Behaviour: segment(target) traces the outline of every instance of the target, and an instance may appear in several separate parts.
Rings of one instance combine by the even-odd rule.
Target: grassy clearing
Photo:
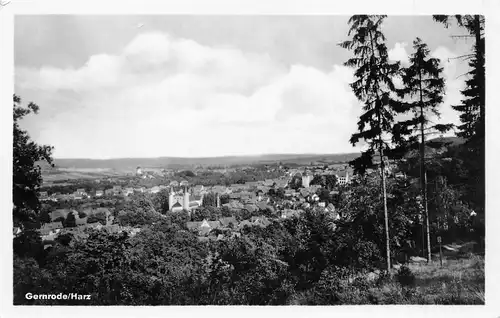
[[[292,296],[289,300],[289,305],[321,305],[366,304],[430,304],[457,305],[461,304],[468,305],[481,305],[485,303],[484,257],[473,256],[467,259],[446,259],[441,267],[439,261],[428,264],[412,264],[407,267],[412,271],[409,275],[415,277],[410,279],[403,278],[395,271],[389,275],[370,281],[365,278],[357,278],[351,284],[345,281],[327,282],[322,282],[312,289]]]
[[[423,304],[484,304],[485,298],[485,289],[484,258],[479,256],[471,256],[470,258],[464,259],[447,259],[443,261],[443,266],[441,267],[439,262],[433,262],[429,264],[416,265],[410,265],[409,267],[416,277],[415,288],[415,297],[411,299],[414,303]]]

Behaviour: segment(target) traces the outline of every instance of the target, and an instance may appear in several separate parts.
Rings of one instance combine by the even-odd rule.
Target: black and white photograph
[[[2,300],[14,307],[97,306],[287,306],[410,305],[468,305],[483,309],[495,296],[486,294],[486,260],[494,252],[486,236],[486,219],[495,212],[487,208],[487,196],[496,195],[494,188],[486,186],[487,153],[486,144],[487,126],[486,91],[496,90],[485,67],[494,56],[484,42],[496,36],[484,11],[416,14],[366,14],[359,8],[350,14],[232,14],[144,13],[114,14],[24,14],[11,12],[13,65],[12,87],[7,90],[13,110],[4,105],[6,141],[2,141],[7,166],[2,197],[6,251],[3,256],[12,260],[4,270],[12,280],[5,289],[13,297]],[[5,15],[15,3],[3,2],[0,11]]]

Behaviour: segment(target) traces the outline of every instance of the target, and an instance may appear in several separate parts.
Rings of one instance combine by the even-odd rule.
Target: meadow
[[[372,273],[363,275],[353,279],[336,279],[336,277],[326,277],[322,280],[312,289],[292,296],[288,305],[349,305],[372,304],[389,305],[393,304],[440,305],[485,305],[485,265],[483,256],[473,255],[467,258],[453,259],[454,258],[444,259],[441,267],[439,260],[428,263],[411,263],[406,266],[402,266],[388,274],[381,273],[376,275]]]

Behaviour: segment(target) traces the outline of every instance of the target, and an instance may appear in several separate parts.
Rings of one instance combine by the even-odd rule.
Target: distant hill
[[[444,153],[450,147],[458,146],[466,142],[464,138],[458,137],[452,136],[454,137],[439,137],[428,140],[425,147],[426,158],[432,158],[436,156]],[[418,149],[414,149],[406,152],[405,158],[417,158],[420,154]]]
[[[135,169],[138,166],[152,168],[179,168],[197,165],[225,166],[238,165],[275,163],[280,161],[284,164],[308,164],[312,162],[317,163],[344,163],[359,157],[360,153],[349,153],[345,154],[276,154],[245,156],[232,156],[210,157],[191,158],[173,157],[143,158],[128,158],[106,159],[101,160],[97,159],[54,159],[55,167],[60,168],[83,169],[102,169],[125,170]],[[48,165],[42,166],[42,168],[48,168]]]
[[[431,144],[443,143],[447,144],[449,146],[457,146],[465,143],[465,139],[460,137],[453,136],[451,137],[438,137],[427,141],[428,144],[433,145]]]

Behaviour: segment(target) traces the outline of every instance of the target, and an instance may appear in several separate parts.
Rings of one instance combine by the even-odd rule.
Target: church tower
[[[169,198],[169,211],[173,210],[172,209],[172,205],[174,204],[174,196],[175,190],[174,192],[173,186],[170,187]]]
[[[189,210],[190,195],[188,191],[187,192],[187,187],[185,187],[184,190],[183,204],[183,208],[186,210]]]
[[[302,185],[304,188],[308,188],[311,181],[312,177],[309,171],[306,171],[302,176]]]

